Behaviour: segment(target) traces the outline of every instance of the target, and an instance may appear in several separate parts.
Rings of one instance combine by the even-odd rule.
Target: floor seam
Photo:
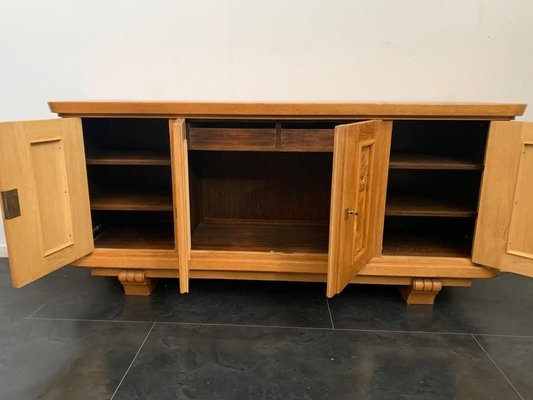
[[[329,303],[327,296],[325,296],[327,306],[329,314],[330,320],[332,327],[333,330],[335,330],[333,319]]]
[[[471,334],[471,336],[478,345],[493,364],[498,370],[508,383],[514,390],[521,400],[525,400],[524,398],[518,390],[503,371],[493,358],[490,355],[487,351],[477,339],[474,334]]]
[[[73,318],[43,317],[33,317],[32,320],[55,321],[62,321],[85,322],[98,322],[121,323],[127,323],[150,324],[154,324],[160,321],[133,320],[125,320],[103,319],[77,318]]]
[[[46,304],[46,302],[45,302],[29,315],[30,316],[25,317],[25,319],[32,319],[32,317],[42,309]]]
[[[471,333],[472,335],[481,336],[495,337],[510,338],[516,338],[533,339],[533,335],[520,335],[500,334],[480,333]]]
[[[154,322],[149,330],[131,362],[123,376],[109,400],[113,400],[114,397],[118,391],[126,377],[132,367],[138,356],[143,347],[152,331],[156,323]]]
[[[133,320],[100,319],[80,318],[39,317],[32,317],[31,320],[59,321],[103,322],[120,323],[154,324],[153,323],[163,324],[186,325],[215,326],[259,328],[290,329],[319,330],[332,331],[330,330],[353,332],[384,333],[417,334],[457,335],[461,335],[465,336],[472,335],[511,338],[516,338],[533,339],[533,336],[517,335],[488,334],[484,333],[437,331],[420,331],[398,330],[374,329],[344,328],[335,328],[330,314],[330,321],[333,327],[292,326],[276,325],[246,324],[216,323],[200,322],[173,321]],[[28,316],[23,319],[29,319]]]

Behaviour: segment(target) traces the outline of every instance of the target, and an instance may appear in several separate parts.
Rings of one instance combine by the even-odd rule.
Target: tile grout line
[[[125,320],[103,319],[77,318],[70,318],[48,317],[35,317],[31,319],[33,320],[54,321],[66,321],[89,322],[96,322],[119,323],[128,323],[149,324],[153,324],[161,321],[132,320]]]
[[[490,355],[487,351],[477,339],[474,334],[471,334],[471,336],[474,340],[479,346],[493,364],[498,370],[505,379],[514,390],[521,400],[525,400],[524,398],[514,385],[503,371],[496,362]]]
[[[132,367],[148,338],[156,324],[155,322],[154,322],[149,330],[140,346],[135,355],[129,366],[123,376],[115,390],[109,400],[113,400],[114,397],[118,391],[124,380],[127,375]]]
[[[36,317],[33,317],[32,320],[59,321],[103,322],[116,323],[161,324],[188,325],[213,326],[232,327],[264,328],[287,329],[322,330],[333,330],[329,327],[288,326],[278,325],[239,324],[221,323],[193,322],[177,321],[160,321],[138,320],[93,319],[81,318]],[[434,331],[419,331],[397,330],[375,329],[341,328],[334,328],[334,330],[352,332],[381,333],[423,334],[452,335],[459,335],[468,336],[472,335],[493,337],[516,338],[533,339],[533,336],[527,335],[508,335],[464,332]]]
[[[34,315],[38,313],[47,303],[56,298],[59,297],[59,293],[57,292],[53,294],[52,294],[50,298],[47,299],[40,307],[27,317],[23,319],[33,319]],[[65,283],[62,287],[62,288],[67,286],[67,285],[66,281]],[[71,266],[67,265],[68,267],[72,268]]]
[[[533,335],[520,335],[500,334],[480,333],[469,333],[469,334],[477,336],[497,337],[506,338],[516,338],[533,339]]]
[[[32,317],[40,311],[46,304],[46,302],[44,303],[29,315],[30,316],[25,317],[25,319],[32,319]]]
[[[331,325],[333,330],[335,330],[334,324],[330,307],[328,298],[325,296],[327,306],[329,314]]]

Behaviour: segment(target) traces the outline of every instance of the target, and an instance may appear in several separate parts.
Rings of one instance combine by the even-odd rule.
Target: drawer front
[[[285,151],[306,151],[329,152],[333,152],[334,134],[334,129],[282,129],[281,131],[280,150]]]
[[[188,131],[189,133],[189,149],[194,150],[211,150],[234,151],[261,151],[276,150],[276,131],[274,127],[270,128],[238,127],[214,127],[190,126]]]

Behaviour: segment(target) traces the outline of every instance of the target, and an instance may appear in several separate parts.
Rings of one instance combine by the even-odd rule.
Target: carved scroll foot
[[[128,270],[124,271],[120,271],[118,277],[124,288],[126,295],[142,295],[146,296],[150,295],[152,291],[155,287],[157,283],[157,279],[150,278],[146,278],[144,271],[137,271]]]
[[[436,296],[442,288],[442,283],[439,279],[431,278],[413,278],[411,286],[401,286],[400,289],[402,295],[407,304],[416,304],[433,305]]]

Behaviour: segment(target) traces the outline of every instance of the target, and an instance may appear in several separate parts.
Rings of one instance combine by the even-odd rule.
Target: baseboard
[[[0,257],[6,257],[8,256],[7,251],[7,245],[3,244],[0,244]]]

